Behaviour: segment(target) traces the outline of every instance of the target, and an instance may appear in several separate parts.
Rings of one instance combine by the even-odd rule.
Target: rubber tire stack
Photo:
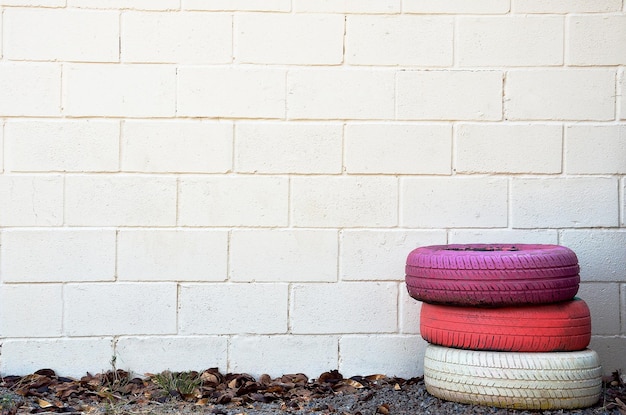
[[[423,302],[420,317],[420,333],[428,343],[424,359],[424,380],[428,392],[439,398],[462,403],[486,405],[504,408],[533,410],[585,408],[594,405],[600,398],[602,386],[602,371],[597,353],[587,348],[591,338],[591,321],[588,307],[582,299],[576,297],[580,281],[578,259],[573,251],[560,245],[457,244],[420,247],[412,251],[407,258],[405,280],[410,297]]]

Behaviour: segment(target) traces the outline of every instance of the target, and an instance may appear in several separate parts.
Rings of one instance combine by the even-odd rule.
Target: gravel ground
[[[499,415],[554,415],[558,414],[597,415],[624,415],[626,412],[620,412],[619,408],[607,394],[594,407],[576,410],[522,411],[456,403],[443,401],[428,394],[421,379],[414,379],[400,387],[390,384],[350,393],[338,393],[320,398],[316,398],[297,408],[291,408],[280,402],[237,405],[214,405],[200,406],[178,402],[170,402],[159,405],[150,405],[140,409],[121,404],[115,408],[105,407],[94,408],[92,414],[175,414],[194,414],[198,413],[222,415],[267,415],[279,413],[297,415],[329,415],[333,414],[342,415],[417,415],[421,414],[444,415],[492,414]]]
[[[326,373],[326,382],[319,379],[309,380],[303,375],[287,375],[281,378],[256,380],[246,375],[222,375],[216,372],[206,372],[202,375],[207,379],[216,374],[220,381],[213,387],[204,389],[204,394],[185,397],[176,393],[164,395],[163,389],[150,380],[134,380],[123,385],[136,387],[132,393],[120,393],[122,384],[110,383],[112,372],[74,381],[65,380],[48,371],[16,379],[5,378],[0,387],[0,408],[3,415],[34,413],[54,413],[98,415],[164,415],[179,414],[183,415],[202,414],[229,415],[268,415],[272,414],[311,415],[418,415],[422,414],[445,415],[489,414],[504,415],[546,415],[567,414],[590,415],[626,415],[626,406],[620,401],[626,401],[626,387],[617,373],[613,378],[605,379],[603,393],[598,403],[590,408],[570,410],[521,411],[443,401],[427,393],[423,379],[415,378],[406,380],[378,375],[345,379],[336,372]],[[228,402],[219,404],[225,396],[229,396]],[[272,395],[268,403],[263,398]],[[64,395],[63,391],[75,391]]]
[[[3,415],[15,413],[64,413],[98,415],[165,414],[266,415],[274,414],[311,415],[375,415],[379,414],[386,415],[424,414],[443,415],[490,414],[503,415],[546,415],[567,414],[590,415],[626,415],[626,406],[620,406],[616,399],[623,398],[626,391],[623,384],[607,383],[600,402],[591,408],[572,410],[522,411],[456,403],[443,401],[427,393],[422,379],[418,378],[397,382],[398,379],[384,379],[369,383],[367,387],[334,393],[327,393],[320,397],[308,398],[279,399],[269,403],[251,402],[246,400],[223,405],[219,404],[191,402],[178,398],[170,398],[160,403],[152,400],[140,403],[135,400],[125,397],[113,401],[97,400],[80,404],[74,403],[74,408],[47,410],[40,407],[41,398],[25,397],[16,412],[2,411]],[[5,388],[0,388],[0,394],[5,397],[12,392]]]

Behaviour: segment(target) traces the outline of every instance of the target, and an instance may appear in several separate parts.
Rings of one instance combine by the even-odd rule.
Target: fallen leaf
[[[39,406],[43,409],[49,408],[54,406],[53,404],[49,402],[42,399],[38,399],[37,402]]]
[[[382,404],[377,408],[376,413],[379,413],[383,415],[389,415],[390,411],[390,406],[387,404]]]
[[[359,382],[356,381],[351,379],[345,379],[343,382],[348,385],[353,387],[356,389],[360,389],[364,387],[364,385]]]

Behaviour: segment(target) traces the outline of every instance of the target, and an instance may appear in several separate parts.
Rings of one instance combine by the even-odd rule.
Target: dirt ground
[[[626,415],[626,386],[618,373],[604,379],[604,388],[599,403],[589,408],[570,410],[522,411],[442,401],[427,392],[422,378],[405,379],[376,375],[345,378],[336,371],[326,372],[312,380],[303,374],[292,374],[273,379],[266,375],[256,379],[246,374],[222,374],[216,369],[209,369],[203,372],[163,373],[139,378],[121,370],[86,376],[81,379],[73,379],[57,376],[53,371],[44,369],[27,376],[6,376],[0,383],[0,404],[3,415],[34,413],[45,414],[59,413],[97,415],[164,414],[266,415],[282,413],[296,415],[312,414],[325,415],[406,415],[410,414],[455,415],[477,414],[518,415],[540,414],[545,415],[567,414],[588,415]]]

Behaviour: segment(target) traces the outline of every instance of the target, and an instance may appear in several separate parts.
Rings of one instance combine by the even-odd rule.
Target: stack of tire
[[[441,399],[468,404],[479,404],[504,408],[537,410],[552,409],[574,409],[592,406],[599,400],[602,387],[602,371],[596,352],[587,348],[591,337],[590,312],[585,302],[576,296],[580,281],[578,260],[574,252],[564,246],[519,244],[515,245],[459,244],[420,247],[410,252],[407,259],[405,280],[410,297],[423,302],[420,317],[420,333],[427,343],[424,360],[424,380],[428,392]]]

